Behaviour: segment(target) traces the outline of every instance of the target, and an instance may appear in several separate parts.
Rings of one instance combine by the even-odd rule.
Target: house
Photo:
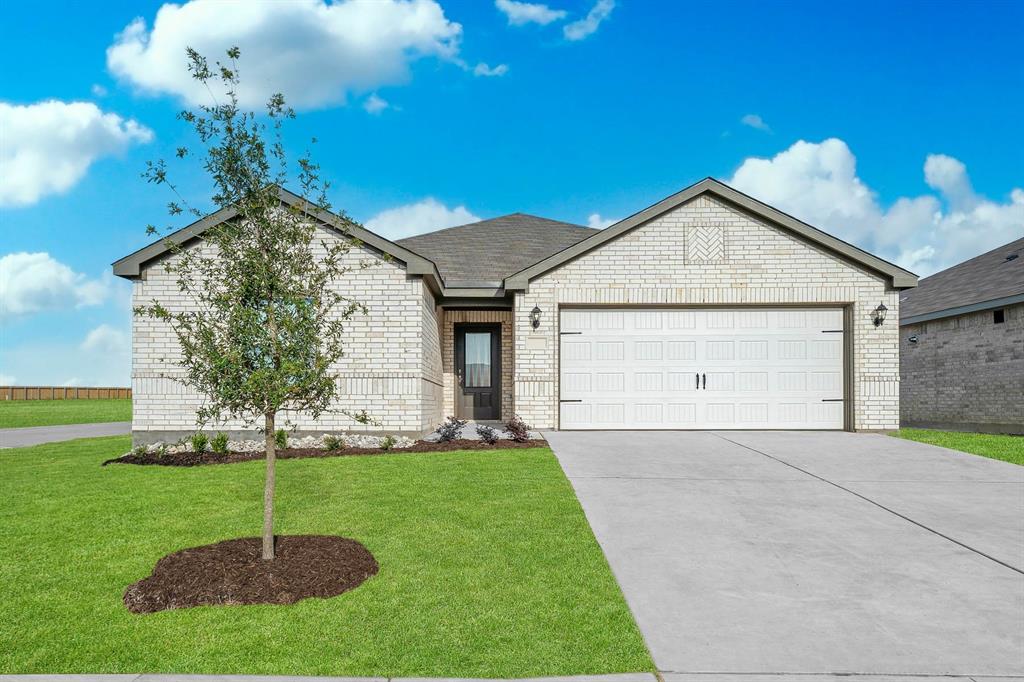
[[[921,280],[919,287],[903,292],[900,310],[901,394],[901,421],[904,426],[1024,434],[1024,237]]]
[[[360,241],[350,258],[388,255],[373,267],[348,273],[339,286],[369,308],[369,315],[347,323],[347,352],[336,368],[342,396],[339,409],[368,411],[380,424],[363,426],[332,412],[315,423],[299,414],[293,418],[299,432],[373,430],[422,435],[451,414],[478,420],[506,419],[516,414],[538,429],[896,429],[899,422],[898,312],[900,291],[917,285],[917,276],[708,178],[600,231],[518,213],[392,242],[324,211],[311,212],[326,238],[342,238],[337,230],[347,229]],[[194,430],[194,412],[202,399],[174,380],[175,339],[161,322],[139,317],[133,321],[133,435],[139,443],[177,437]],[[168,307],[187,305],[160,261],[171,256],[160,241],[114,263],[114,274],[133,280],[134,304],[158,300]],[[197,242],[205,228],[234,215],[226,208],[172,235],[178,243]],[[281,188],[281,201],[294,204],[299,199]]]

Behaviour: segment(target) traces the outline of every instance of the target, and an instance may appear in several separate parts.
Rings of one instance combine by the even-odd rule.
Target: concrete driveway
[[[876,674],[1015,676],[1024,674],[1024,467],[881,435],[832,432],[559,432],[545,434],[570,480],[661,671],[670,682],[673,673]]]

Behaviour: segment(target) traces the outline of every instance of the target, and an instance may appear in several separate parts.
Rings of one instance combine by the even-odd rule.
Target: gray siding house
[[[520,416],[536,429],[821,429],[882,430],[898,428],[899,416],[898,308],[900,292],[917,284],[916,276],[712,179],[703,180],[601,231],[518,213],[393,242],[327,212],[311,212],[323,239],[359,239],[351,259],[377,259],[375,267],[352,270],[336,285],[368,307],[370,313],[347,324],[346,356],[334,368],[342,395],[338,409],[315,421],[300,413],[290,417],[300,433],[374,431],[422,435],[451,414],[482,421]],[[195,411],[203,399],[179,382],[175,336],[161,322],[137,317],[133,323],[133,436],[140,442],[173,438],[195,429]],[[187,305],[162,263],[172,256],[160,241],[114,263],[114,274],[132,280],[134,303],[158,300],[169,308]],[[172,237],[189,248],[202,248],[203,229],[234,216],[227,208],[179,231]],[[379,422],[373,426],[352,423],[340,410],[366,410]],[[281,201],[294,204],[298,198],[281,188]],[[241,424],[223,424],[222,430],[241,429]]]
[[[1024,434],[1024,242],[1022,238],[921,280],[918,287],[903,292],[900,311],[901,395],[901,422],[903,426]]]

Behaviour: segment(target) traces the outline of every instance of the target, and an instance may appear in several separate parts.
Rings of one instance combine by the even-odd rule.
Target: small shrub
[[[389,434],[385,436],[382,440],[380,444],[380,448],[385,451],[391,450],[394,446],[396,442],[395,437]]]
[[[274,436],[276,447],[279,449],[286,449],[288,446],[288,432],[284,429],[279,429],[275,432]]]
[[[228,436],[220,431],[210,440],[210,447],[213,452],[220,455],[228,454]]]
[[[165,443],[161,443],[157,446],[156,455],[159,457],[164,457],[168,454],[168,450],[169,446]]]
[[[493,445],[499,440],[499,433],[493,428],[487,425],[477,423],[476,428],[477,433],[482,441],[489,445]]]
[[[529,426],[517,415],[515,415],[506,423],[505,427],[511,439],[516,442],[527,442],[529,439]]]
[[[444,423],[439,426],[437,430],[440,442],[449,442],[457,439],[461,434],[462,428],[469,422],[457,418],[453,416],[449,416]]]
[[[341,449],[343,443],[341,439],[335,436],[331,435],[325,435],[323,440],[324,448],[328,451],[336,451]]]
[[[198,453],[203,453],[206,449],[209,439],[207,435],[201,432],[197,432],[190,437],[190,444],[193,452]]]
[[[142,456],[146,454],[148,450],[146,445],[142,444],[136,446],[132,449],[132,453],[138,456]]]

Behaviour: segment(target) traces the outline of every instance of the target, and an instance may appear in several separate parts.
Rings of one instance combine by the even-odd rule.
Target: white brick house
[[[289,417],[300,432],[379,431],[422,435],[451,414],[480,420],[507,419],[516,413],[536,429],[669,429],[820,428],[858,430],[895,429],[899,424],[898,291],[915,286],[916,276],[708,178],[606,229],[596,230],[518,214],[392,242],[322,211],[313,215],[326,239],[342,239],[344,229],[361,243],[349,253],[352,260],[375,258],[376,266],[348,273],[338,286],[370,310],[347,326],[346,355],[335,367],[342,397],[338,409],[368,411],[380,425],[362,426],[335,412],[315,422],[300,414]],[[178,382],[174,336],[163,324],[137,316],[133,326],[133,434],[139,442],[181,436],[195,430],[195,410],[202,399]],[[170,255],[159,242],[114,263],[114,273],[132,280],[135,305],[157,300],[169,307],[188,305],[161,263]],[[200,245],[202,230],[233,215],[226,209],[174,234],[177,242]],[[880,303],[891,319],[878,325]],[[223,424],[221,430],[238,431],[242,424]],[[283,202],[296,197],[281,189]]]

